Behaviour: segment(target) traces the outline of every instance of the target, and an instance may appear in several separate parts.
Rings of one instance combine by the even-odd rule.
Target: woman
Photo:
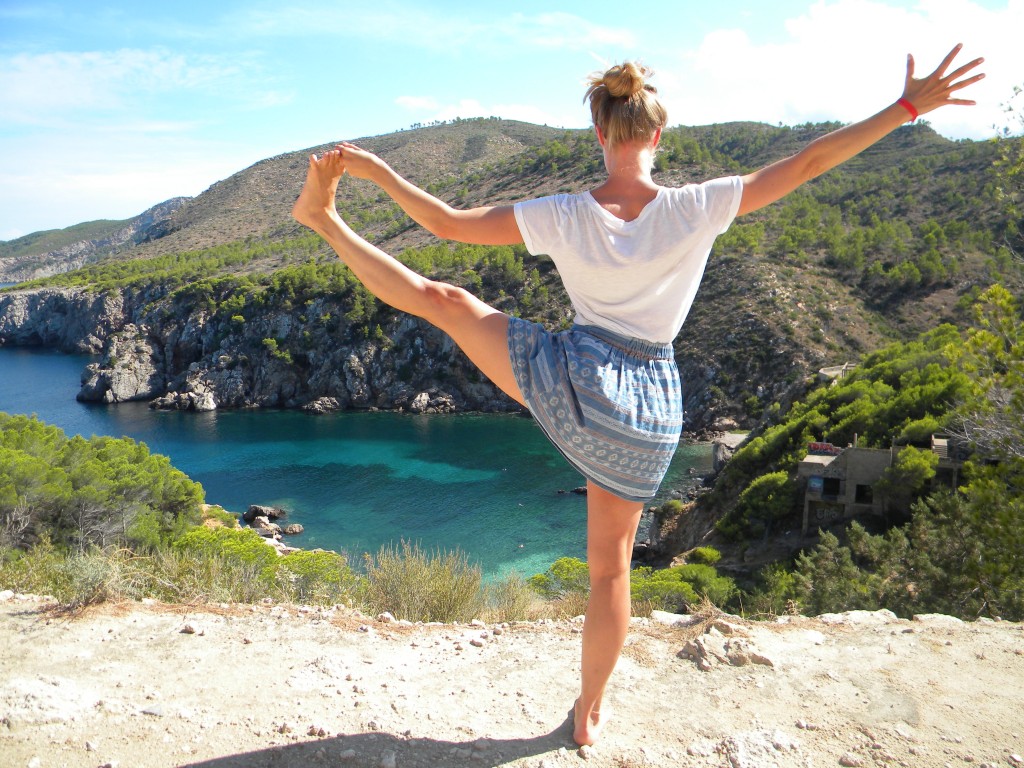
[[[713,241],[736,217],[759,209],[864,150],[907,121],[948,104],[974,104],[953,95],[984,75],[965,76],[982,62],[980,58],[946,73],[961,48],[958,44],[931,75],[915,80],[913,58],[909,56],[903,97],[874,116],[816,139],[795,155],[752,173],[674,189],[659,187],[651,177],[653,157],[667,118],[643,67],[629,62],[592,78],[587,95],[608,175],[606,182],[581,195],[561,195],[504,206],[456,210],[404,180],[378,158],[349,143],[310,160],[306,182],[292,215],[323,236],[370,291],[393,307],[420,316],[446,332],[495,385],[530,410],[553,443],[587,479],[587,552],[591,589],[582,638],[581,690],[574,706],[574,740],[581,745],[593,744],[607,718],[600,709],[605,688],[623,647],[630,615],[629,571],[634,538],[644,503],[654,496],[678,442],[682,424],[681,390],[671,345],[693,300]],[[440,238],[489,245],[525,243],[530,253],[551,255],[578,314],[573,329],[557,335],[499,312],[462,289],[422,277],[354,234],[338,216],[335,205],[336,186],[343,172],[375,181],[415,220]]]

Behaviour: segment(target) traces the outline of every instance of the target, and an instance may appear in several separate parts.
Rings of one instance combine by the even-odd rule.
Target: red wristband
[[[906,109],[909,113],[911,117],[911,121],[914,121],[918,118],[919,114],[917,110],[909,100],[901,97],[896,103]]]

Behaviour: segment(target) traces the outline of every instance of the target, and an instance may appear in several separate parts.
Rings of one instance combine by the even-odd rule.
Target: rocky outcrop
[[[129,312],[123,295],[117,292],[97,294],[73,288],[45,288],[37,290],[11,291],[0,295],[0,344],[10,344],[18,346],[39,346],[55,348],[65,352],[99,354],[106,346],[108,341],[129,323]]]
[[[343,320],[351,308],[336,298],[320,297],[304,305],[301,312],[289,307],[246,308],[247,317],[224,315],[176,302],[167,290],[153,285],[143,290],[125,289],[98,294],[75,288],[48,288],[0,293],[0,344],[55,347],[62,350],[101,355],[84,370],[78,400],[109,403],[148,399],[153,407],[192,411],[256,407],[302,408],[313,413],[374,408],[423,413],[519,410],[518,406],[482,377],[447,335],[414,317],[390,313],[369,339],[363,330]]]
[[[287,517],[287,512],[280,508],[262,505],[250,505],[245,513],[241,514],[244,522],[251,523],[259,517],[264,517],[270,520],[276,520]]]
[[[162,393],[165,387],[163,375],[163,352],[157,340],[151,337],[146,329],[129,324],[119,333],[111,337],[106,354],[106,368],[99,363],[90,363],[83,372],[81,389],[77,397],[81,401],[96,401],[112,403],[136,400],[148,400]]]

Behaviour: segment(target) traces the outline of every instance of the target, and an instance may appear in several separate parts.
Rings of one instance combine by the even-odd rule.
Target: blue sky
[[[1024,80],[1024,0],[775,0],[771,2],[651,0],[627,15],[622,0],[558,3],[523,0],[517,3],[309,0],[181,1],[173,3],[0,0],[0,240],[98,218],[125,219],[175,195],[197,195],[210,185],[266,157],[329,142],[392,132],[420,121],[492,115],[564,127],[586,127],[589,115],[581,102],[587,73],[623,59],[637,57],[653,67],[673,125],[749,120],[788,125],[820,120],[852,121],[877,111],[900,96],[908,51],[915,54],[919,74],[932,69],[955,42],[964,42],[964,59],[985,56],[987,78],[970,92],[978,107],[943,109],[927,118],[941,134],[954,138],[987,138],[1008,121],[1001,107]]]

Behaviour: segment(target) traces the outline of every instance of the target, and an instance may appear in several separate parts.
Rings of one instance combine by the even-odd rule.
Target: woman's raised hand
[[[974,105],[975,101],[953,97],[956,92],[984,78],[984,74],[980,73],[961,79],[983,62],[983,58],[975,59],[946,74],[946,70],[950,67],[962,48],[962,44],[957,44],[946,56],[934,72],[921,79],[914,79],[914,57],[908,54],[906,80],[903,96],[921,115],[946,105]]]
[[[364,150],[349,142],[343,142],[336,146],[344,161],[345,169],[351,176],[363,179],[376,180],[375,175],[378,171],[386,167],[385,162],[369,151]]]

